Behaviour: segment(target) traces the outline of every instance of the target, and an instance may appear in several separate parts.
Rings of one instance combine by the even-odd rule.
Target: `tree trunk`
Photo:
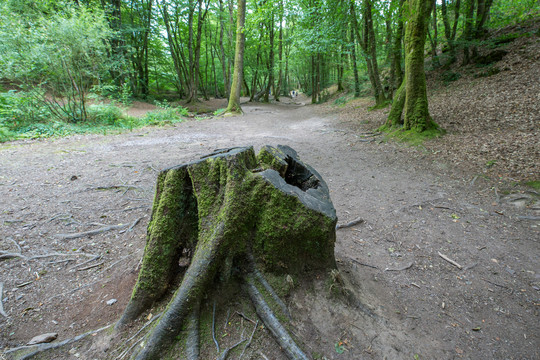
[[[470,45],[473,38],[473,21],[475,5],[475,0],[468,0],[468,6],[463,35],[463,39],[465,43],[463,47],[463,57],[462,66],[468,65],[471,60]]]
[[[376,105],[381,105],[387,100],[381,83],[378,69],[375,34],[372,16],[372,7],[371,0],[364,0],[363,16],[364,24],[364,35],[361,43],[363,48],[367,66],[369,78],[373,88]]]
[[[398,89],[403,82],[403,73],[401,64],[402,62],[402,43],[404,26],[403,15],[403,11],[405,0],[399,0],[399,9],[397,17],[397,26],[396,33],[394,37],[394,43],[392,48],[393,52],[393,56],[392,61],[393,61],[394,77],[394,82],[392,85],[394,89]]]
[[[355,20],[351,25],[351,58],[353,69],[354,79],[354,83],[355,97],[360,97],[360,90],[359,77],[357,65],[356,49],[355,32],[354,27],[357,25]],[[354,2],[351,0],[350,7],[351,14],[354,14]]]
[[[405,48],[406,56],[405,67],[406,95],[404,113],[404,129],[412,129],[421,132],[433,126],[432,122],[428,109],[426,82],[424,67],[424,48],[426,37],[427,27],[432,0],[409,0],[409,20],[407,26],[405,38]]]
[[[230,83],[229,74],[227,70],[228,66],[227,65],[227,59],[226,55],[223,41],[224,37],[224,28],[225,28],[223,16],[224,11],[223,2],[224,1],[220,0],[219,3],[219,11],[220,33],[219,37],[220,53],[220,58],[222,67],[222,71],[224,86],[224,97],[228,97],[230,93]]]
[[[232,113],[243,113],[240,104],[240,98],[242,82],[243,70],[244,48],[245,35],[244,31],[245,15],[246,0],[238,0],[237,20],[236,44],[234,70],[228,106],[225,112]]]
[[[148,227],[148,238],[138,279],[128,306],[115,328],[121,330],[168,293],[168,289],[173,283],[181,254],[191,254],[191,260],[178,288],[157,324],[146,337],[143,348],[131,357],[140,360],[164,358],[169,348],[173,346],[189,314],[194,312],[210,289],[215,288],[216,274],[220,274],[219,278],[231,280],[231,271],[242,274],[250,297],[259,315],[289,359],[308,359],[274,314],[274,309],[267,304],[254,282],[257,278],[272,296],[276,295],[255,268],[261,267],[267,272],[305,275],[306,270],[335,268],[334,250],[336,217],[335,210],[330,200],[328,188],[318,173],[308,165],[301,162],[293,149],[282,145],[277,148],[264,146],[256,158],[253,148],[238,148],[221,150],[200,160],[165,170],[159,174],[151,220]]]
[[[431,49],[432,63],[433,67],[435,68],[440,66],[440,64],[437,52],[438,40],[437,19],[437,15],[436,0],[433,0],[432,3],[432,20],[433,36],[432,36],[428,26],[428,33],[431,45]]]
[[[406,5],[406,14],[408,14],[405,37],[405,80],[396,94],[388,120],[386,124],[393,125],[400,124],[402,111],[404,110],[404,116],[403,129],[421,132],[436,126],[429,115],[424,64],[424,48],[426,37],[429,15],[431,8],[431,0],[409,0]],[[405,93],[405,98],[403,101],[403,93]]]

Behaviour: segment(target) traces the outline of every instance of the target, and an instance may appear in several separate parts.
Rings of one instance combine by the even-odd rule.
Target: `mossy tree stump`
[[[164,170],[159,174],[151,219],[148,226],[147,243],[138,279],[130,301],[116,327],[120,330],[163,297],[178,273],[179,260],[183,253],[192,254],[189,265],[178,288],[156,326],[148,334],[142,350],[132,356],[137,359],[158,359],[165,349],[172,344],[186,320],[196,314],[202,297],[216,279],[229,279],[230,275],[241,277],[260,317],[276,338],[289,358],[296,359],[307,358],[296,344],[282,333],[284,329],[275,318],[269,320],[264,318],[274,316],[260,303],[254,281],[265,282],[257,268],[269,272],[300,274],[308,270],[335,268],[334,251],[336,216],[325,182],[313,168],[301,162],[293,149],[282,145],[277,148],[264,146],[257,157],[251,147],[229,149],[215,152],[199,160]],[[196,349],[189,358],[197,359]]]

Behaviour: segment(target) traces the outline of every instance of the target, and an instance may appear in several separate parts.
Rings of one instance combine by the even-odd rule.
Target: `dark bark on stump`
[[[163,298],[178,272],[178,261],[183,252],[192,253],[191,263],[183,276],[181,283],[158,323],[148,335],[141,351],[135,355],[137,359],[157,359],[172,343],[190,314],[198,308],[202,297],[219,273],[221,279],[229,279],[232,269],[252,275],[257,265],[264,270],[278,273],[299,274],[310,269],[335,268],[334,250],[336,217],[335,210],[330,200],[328,188],[322,178],[314,169],[300,161],[295,151],[287,146],[271,147],[265,146],[256,157],[253,148],[238,148],[222,150],[196,161],[161,171],[159,176],[142,266],[130,302],[115,329],[120,330],[159,300]]]

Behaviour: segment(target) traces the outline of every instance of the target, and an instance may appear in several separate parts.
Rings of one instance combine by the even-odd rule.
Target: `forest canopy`
[[[171,109],[164,100],[184,99],[192,103],[201,99],[229,97],[231,87],[235,54],[237,5],[232,0],[0,0],[0,82],[0,138],[10,138],[8,134],[53,121],[81,124],[96,121],[122,124],[129,127],[137,125],[134,119],[122,119],[121,111],[102,106],[96,99],[109,99],[126,105],[134,99],[158,100],[171,117],[180,115],[183,109]],[[405,28],[411,14],[405,10],[413,1],[397,0],[266,0],[247,2],[244,32],[245,48],[241,94],[253,101],[277,100],[294,89],[312,97],[312,103],[324,102],[328,95],[326,90],[331,84],[357,95],[373,96],[377,106],[387,106],[402,83],[405,67]],[[461,60],[464,64],[474,59],[476,46],[485,42],[488,30],[539,17],[540,4],[533,0],[422,0],[426,5],[426,66],[439,67]],[[93,99],[91,107],[87,99]]]

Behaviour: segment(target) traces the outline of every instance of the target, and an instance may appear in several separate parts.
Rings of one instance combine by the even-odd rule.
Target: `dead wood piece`
[[[439,252],[438,251],[438,255],[445,260],[451,264],[455,266],[461,270],[462,268],[462,266],[453,260],[449,258],[445,255]]]
[[[14,348],[6,350],[4,354],[8,354],[23,350],[29,349],[34,350],[17,359],[20,360],[25,360],[30,359],[39,354],[43,352],[51,349],[55,349],[81,340],[90,335],[92,335],[107,329],[113,325],[111,324],[104,327],[94,330],[85,333],[63,341],[55,343],[49,343],[33,345],[27,345]]]
[[[22,249],[18,243],[13,239],[12,238],[8,238],[8,240],[14,244],[18,249],[19,253],[23,254],[22,253]]]
[[[336,230],[352,227],[352,226],[363,223],[365,221],[361,218],[358,218],[344,224],[337,224],[336,226]]]
[[[58,234],[54,236],[57,238],[63,240],[77,239],[78,238],[97,235],[102,233],[114,230],[121,230],[127,228],[130,230],[142,219],[140,218],[136,220],[131,224],[127,224],[113,225],[103,227],[98,229],[82,232],[67,234]]]
[[[385,271],[403,271],[408,269],[412,267],[413,266],[413,262],[411,262],[406,265],[398,268],[385,268],[384,272]]]
[[[285,353],[288,359],[303,360],[308,360],[307,356],[294,341],[286,329],[285,329],[266,302],[263,296],[255,285],[254,282],[254,274],[247,274],[244,279],[245,286],[258,315],[266,326],[270,331],[276,341]]]
[[[531,216],[519,215],[516,217],[520,220],[529,220],[536,221],[540,220],[540,217],[536,216]]]
[[[114,190],[118,189],[135,190],[135,189],[142,190],[142,188],[137,186],[131,185],[113,185],[109,186],[100,186],[88,189],[91,190]]]
[[[235,314],[236,314],[248,321],[254,324],[256,323],[255,321],[248,317],[244,314],[241,312],[236,311]]]
[[[352,258],[351,260],[355,263],[359,265],[375,269],[379,269],[377,267],[372,265],[366,264],[361,262],[356,259]]]
[[[29,259],[27,257],[19,253],[12,253],[8,252],[0,251],[0,260],[5,260],[15,258]]]
[[[1,281],[0,283],[0,315],[4,316],[4,317],[8,318],[8,316],[6,312],[4,311],[3,304],[3,289],[4,285]]]
[[[240,353],[239,359],[241,360],[247,348],[251,345],[255,332],[257,329],[257,328],[259,321],[257,321],[254,326],[253,330],[249,339],[247,343],[244,347],[241,354]]]
[[[103,260],[102,262],[101,262],[91,265],[81,268],[77,269],[77,271],[83,271],[91,269],[99,266],[104,264]]]
[[[72,270],[87,264],[93,261],[100,259],[103,256],[99,255],[97,255],[82,263],[75,265],[74,266],[69,269]]]

